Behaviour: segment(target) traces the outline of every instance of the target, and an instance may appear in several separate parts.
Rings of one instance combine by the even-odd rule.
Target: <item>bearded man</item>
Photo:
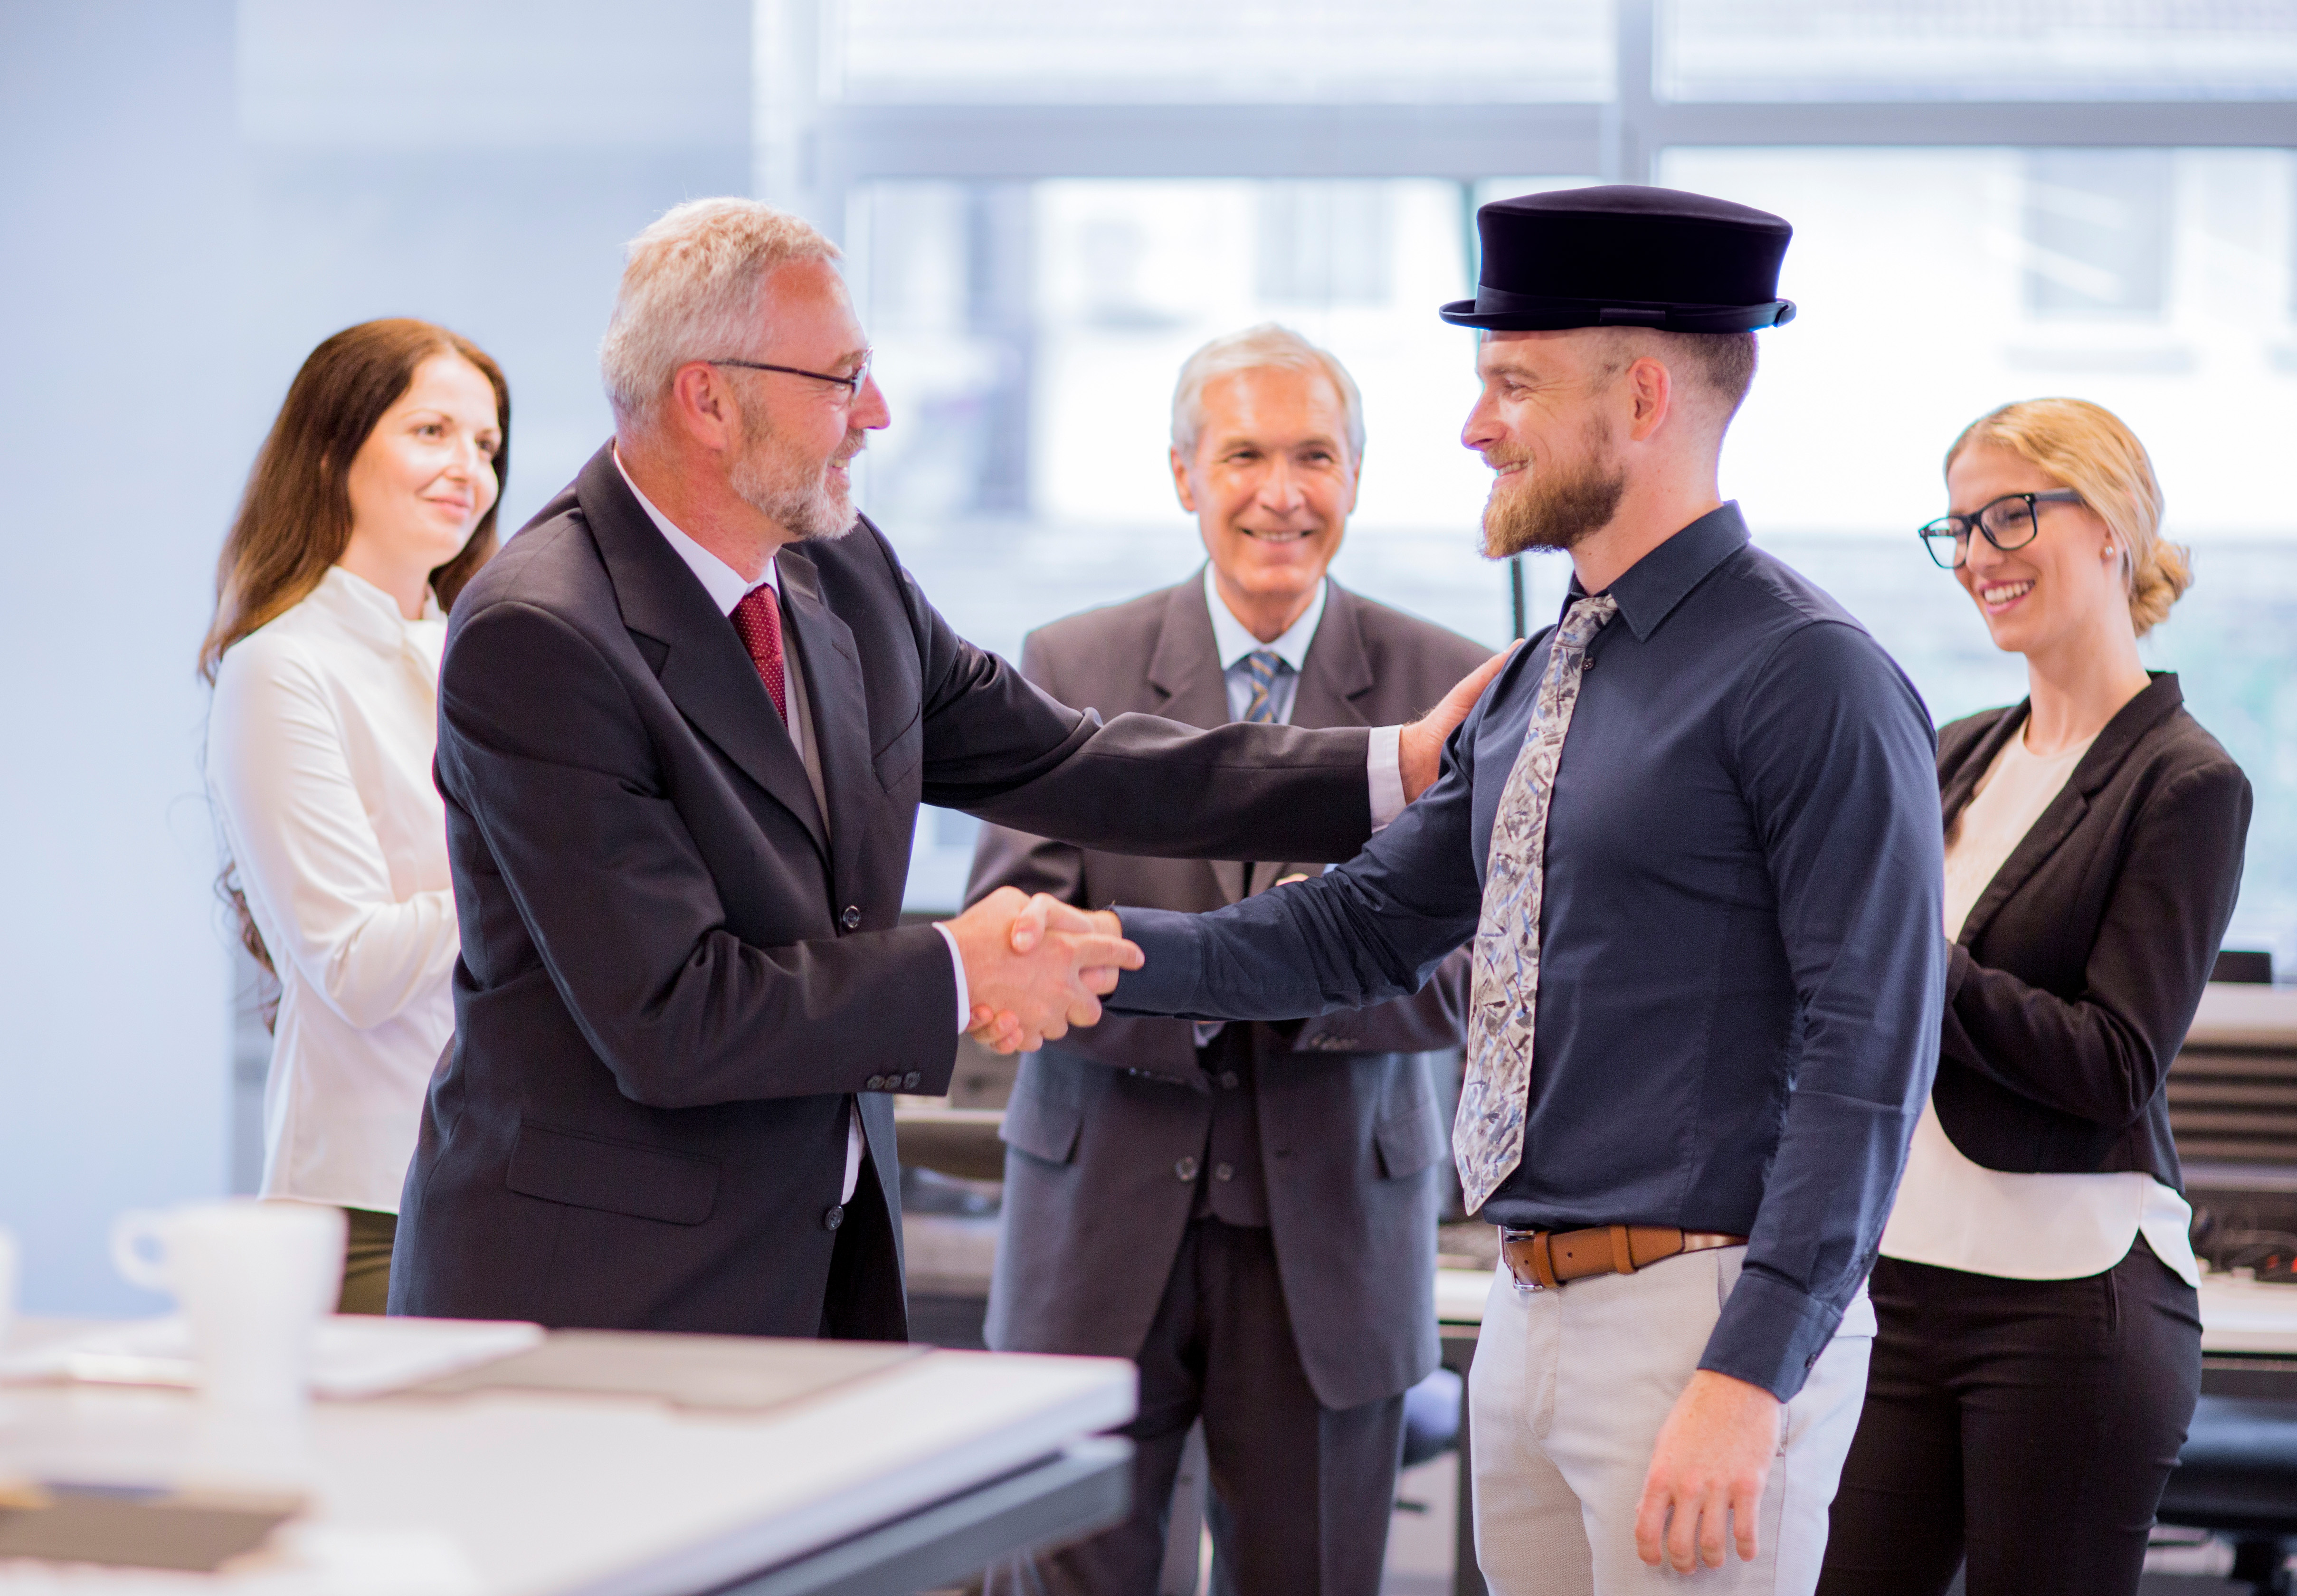
[[[455,1038],[434,1079],[407,1181],[390,1301],[392,1312],[539,1320],[551,1326],[902,1339],[906,1330],[891,1093],[946,1090],[961,1029],[984,1017],[1000,1045],[1033,1047],[1099,1017],[1096,998],[1138,951],[1097,929],[1054,929],[1010,887],[939,926],[900,925],[904,879],[921,800],[1085,845],[1182,857],[1341,859],[1432,777],[1445,723],[1343,731],[1247,724],[1202,731],[1143,714],[1109,722],[1059,704],[951,630],[850,500],[847,463],[889,416],[828,241],[801,219],[743,199],[680,205],[635,241],[601,355],[615,436],[457,599],[440,674],[438,765],[462,935]],[[1462,713],[1479,681],[1448,700]]]
[[[1438,784],[1351,863],[1202,917],[1129,908],[1099,918],[1147,954],[1107,1000],[1111,1011],[1274,1022],[1412,992],[1453,949],[1472,939],[1467,1074],[1453,1140],[1468,1206],[1503,1230],[1503,1255],[1470,1378],[1478,1555],[1499,1592],[1660,1591],[1703,1562],[1697,1590],[1807,1593],[1816,1583],[1831,1501],[1860,1408],[1874,1318],[1863,1289],[1936,1056],[1946,950],[1936,931],[1942,868],[1930,718],[1911,686],[1871,638],[1824,592],[1752,545],[1737,505],[1719,499],[1718,450],[1755,368],[1754,331],[1790,318],[1775,288],[1788,225],[1750,208],[1657,188],[1599,186],[1486,205],[1479,294],[1443,309],[1445,320],[1481,329],[1481,393],[1462,437],[1497,473],[1484,526],[1486,554],[1566,550],[1575,574],[1560,621],[1521,647],[1449,744]]]

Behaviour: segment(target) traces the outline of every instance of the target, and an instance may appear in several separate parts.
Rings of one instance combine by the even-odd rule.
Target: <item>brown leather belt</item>
[[[1615,1225],[1566,1231],[1502,1229],[1502,1259],[1520,1288],[1552,1289],[1571,1280],[1605,1273],[1631,1274],[1650,1264],[1685,1253],[1745,1245],[1747,1237],[1718,1233],[1686,1231],[1673,1227]]]

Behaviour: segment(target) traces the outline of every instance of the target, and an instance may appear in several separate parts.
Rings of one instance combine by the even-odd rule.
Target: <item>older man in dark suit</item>
[[[1134,1504],[1126,1523],[994,1582],[1082,1593],[1152,1592],[1182,1441],[1201,1413],[1211,1463],[1215,1556],[1235,1590],[1370,1594],[1378,1589],[1399,1452],[1403,1396],[1438,1357],[1431,1296],[1444,1128],[1424,1052],[1459,1045],[1464,965],[1455,959],[1415,996],[1300,1024],[1194,1025],[1186,1021],[1130,1017],[1074,1034],[1025,1062],[1008,1115],[1003,1230],[991,1301],[988,1339],[1000,1349],[1132,1356],[1142,1370]],[[1175,399],[1172,462],[1181,505],[1197,514],[1210,561],[1201,575],[1128,603],[1056,621],[1026,640],[1022,672],[1063,702],[1158,714],[1207,728],[1238,721],[1356,728],[1411,717],[1489,656],[1486,647],[1343,589],[1325,575],[1353,508],[1363,439],[1357,390],[1337,359],[1270,325],[1210,342],[1184,366]],[[1313,861],[1214,862],[1139,858],[991,826],[979,842],[971,896],[1014,887],[1075,903],[1209,910],[1320,867]]]
[[[1353,851],[1407,786],[1432,778],[1438,728],[1319,732],[1245,727],[1205,733],[1140,716],[1107,724],[1058,703],[952,633],[849,499],[845,465],[888,415],[827,242],[801,220],[745,200],[682,205],[636,241],[602,353],[616,436],[458,599],[442,670],[438,762],[462,933],[455,1041],[434,1081],[407,1183],[390,1304],[395,1312],[535,1320],[559,1326],[901,1338],[905,1330],[890,1092],[945,1090],[960,1031],[984,1013],[1031,1044],[1099,1017],[1095,997],[1135,955],[1118,937],[1041,927],[1013,950],[1024,897],[1007,892],[938,926],[897,923],[920,800],[1104,844],[1219,856],[1255,848],[1329,860]]]

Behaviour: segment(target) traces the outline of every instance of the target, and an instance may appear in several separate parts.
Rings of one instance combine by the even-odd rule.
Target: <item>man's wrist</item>
[[[956,935],[948,922],[935,922],[933,928],[940,933],[947,946],[951,958],[955,986],[956,1030],[961,1034],[969,1029],[971,1016],[969,985]]]

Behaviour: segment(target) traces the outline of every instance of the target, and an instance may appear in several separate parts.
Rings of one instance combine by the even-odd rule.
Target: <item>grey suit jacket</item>
[[[1439,1354],[1431,1299],[1440,1163],[1448,1141],[1422,1052],[1458,1046],[1464,1017],[1465,961],[1455,958],[1413,997],[1303,1023],[1251,1026],[1268,1209],[1287,1304],[1302,1361],[1321,1404],[1343,1409],[1403,1392],[1433,1368]],[[986,1338],[997,1349],[1134,1356],[1141,1350],[1191,1211],[1195,1183],[1175,1169],[1204,1150],[1214,1110],[1188,1021],[1113,1016],[1024,1060],[1007,1116],[1003,1230],[990,1301]],[[1205,728],[1228,722],[1230,712],[1201,575],[1169,589],[1052,623],[1025,640],[1022,673],[1062,701],[1111,715],[1137,709]],[[1307,728],[1395,724],[1424,712],[1490,651],[1435,626],[1354,596],[1334,583],[1297,687],[1292,724]],[[1083,848],[991,825],[981,835],[968,896],[1008,884],[1094,908],[1117,903],[1196,911],[1216,909],[1318,864],[1154,860]]]

